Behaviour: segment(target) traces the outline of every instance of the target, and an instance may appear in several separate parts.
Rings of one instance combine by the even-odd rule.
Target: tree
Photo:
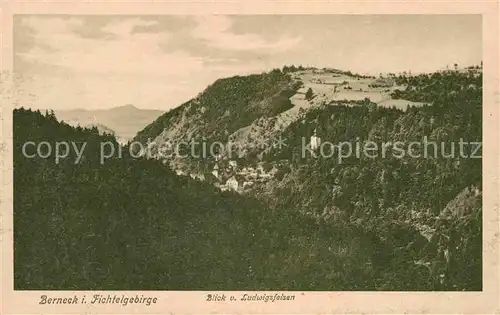
[[[270,116],[274,116],[289,109],[293,107],[293,105],[288,97],[281,95],[272,98],[271,102],[270,115]]]
[[[309,88],[306,93],[305,96],[305,97],[307,100],[311,100],[313,97],[313,92],[311,88]]]
[[[263,163],[262,165],[264,172],[268,173],[273,167],[273,165],[271,163],[267,162]]]

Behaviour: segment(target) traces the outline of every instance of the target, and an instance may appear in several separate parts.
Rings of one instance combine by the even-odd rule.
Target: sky
[[[481,63],[482,56],[481,15],[224,15],[102,16],[15,15],[14,20],[14,71],[23,78],[23,94],[21,102],[25,107],[38,108],[69,109],[75,108],[102,109],[131,104],[139,108],[169,110],[194,97],[218,78],[262,72],[292,64],[322,68],[327,67],[368,74],[409,71],[413,73],[434,71],[455,63],[466,66]]]

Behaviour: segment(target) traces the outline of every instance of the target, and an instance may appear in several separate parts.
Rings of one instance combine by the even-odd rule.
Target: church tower
[[[313,136],[311,136],[310,142],[310,146],[312,150],[315,150],[319,148],[321,141],[321,139],[317,136],[317,132],[315,128]]]

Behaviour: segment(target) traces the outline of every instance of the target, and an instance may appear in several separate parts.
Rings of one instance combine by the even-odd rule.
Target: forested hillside
[[[129,158],[125,150],[122,158],[110,159],[103,164],[99,163],[99,144],[104,141],[113,141],[113,136],[100,136],[97,129],[82,129],[59,123],[53,115],[21,109],[14,112],[14,255],[15,289],[75,289],[82,290],[113,289],[117,290],[164,289],[190,289],[329,290],[376,289],[379,280],[373,277],[371,263],[375,256],[365,248],[371,246],[371,238],[350,227],[333,230],[327,225],[285,209],[272,209],[256,199],[227,192],[222,193],[211,185],[176,176],[159,161]],[[26,141],[42,142],[73,141],[79,144],[87,143],[84,156],[79,164],[74,164],[75,156],[71,155],[57,164],[50,158],[26,158],[21,151]],[[409,273],[399,277],[411,278]],[[401,281],[404,286],[412,285]]]
[[[59,121],[52,115],[22,109],[14,111],[14,256],[16,289],[104,289],[137,290],[143,289],[268,290],[482,290],[481,253],[481,158],[445,158],[349,157],[340,162],[335,158],[302,158],[299,153],[301,138],[310,138],[315,128],[322,139],[330,142],[371,140],[378,142],[421,141],[424,136],[438,142],[481,141],[482,75],[451,73],[406,79],[405,89],[395,93],[431,105],[403,110],[379,107],[369,101],[356,104],[339,102],[311,108],[282,132],[288,146],[266,151],[262,159],[272,165],[280,161],[279,174],[247,194],[222,192],[211,184],[178,176],[160,161],[130,157],[126,146],[120,159],[117,154],[102,165],[99,161],[99,147],[102,142],[115,140],[112,135],[100,135],[97,129],[74,128]],[[167,129],[165,136],[181,135],[185,132],[208,132],[207,137],[223,137],[263,115],[270,115],[270,100],[295,88],[287,73],[276,71],[270,74],[219,80],[197,99],[167,113],[140,133],[136,138],[142,141]],[[54,143],[58,141],[87,143],[83,159],[76,165],[74,154],[56,164],[52,158],[25,158],[21,147],[28,141]],[[191,108],[196,114],[185,116],[194,101],[202,105]],[[164,124],[176,120],[175,130]],[[201,124],[202,119],[214,122]]]
[[[298,86],[292,82],[289,74],[278,69],[267,73],[218,79],[195,98],[162,115],[154,122],[138,133],[134,140],[145,143],[149,139],[153,140],[161,134],[165,138],[176,139],[194,137],[202,137],[215,140],[226,140],[229,135],[238,129],[248,125],[257,118],[264,116],[271,116],[290,108],[289,97],[294,94]],[[166,134],[162,134],[165,129],[169,130]]]
[[[430,274],[439,277],[443,287],[458,289],[481,288],[481,201],[482,169],[481,148],[471,157],[482,137],[482,75],[475,73],[450,73],[423,75],[406,79],[406,90],[395,92],[411,100],[433,102],[429,105],[404,111],[377,107],[372,105],[351,107],[340,104],[329,105],[307,112],[304,119],[291,125],[283,134],[289,145],[270,152],[263,158],[270,162],[288,159],[289,167],[283,169],[281,176],[269,182],[256,193],[283,208],[295,209],[336,225],[357,225],[387,241],[391,254],[385,258],[399,272],[408,267],[409,262],[428,266]],[[414,149],[413,155],[420,153],[421,157],[394,156],[391,148],[383,157],[380,148],[376,157],[353,154],[339,161],[338,153],[326,158],[309,156],[303,158],[300,151],[302,138],[309,139],[315,128],[322,140],[337,144],[343,142],[362,145],[368,140],[378,144],[387,143],[391,145],[399,141],[407,145],[413,141],[424,145],[424,136],[429,143],[427,157],[423,156],[425,148]],[[459,151],[459,141],[469,143],[464,148],[464,157]]]

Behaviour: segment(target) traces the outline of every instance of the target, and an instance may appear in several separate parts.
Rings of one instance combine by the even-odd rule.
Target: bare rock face
[[[436,220],[435,230],[429,243],[426,249],[427,259],[431,274],[434,279],[438,279],[440,285],[447,288],[449,283],[454,283],[454,287],[460,287],[461,283],[473,282],[473,279],[481,279],[480,275],[476,274],[478,269],[480,273],[481,268],[475,268],[481,264],[482,212],[482,195],[480,189],[476,186],[469,186],[461,191],[458,195],[447,204]],[[467,261],[470,268],[468,272],[464,273],[459,271],[456,265],[465,263],[463,261]]]
[[[479,208],[480,210],[480,205],[482,193],[477,186],[471,186],[466,188],[462,191],[452,200],[448,203],[441,213],[440,219],[449,220],[459,220],[463,219],[472,214]]]

